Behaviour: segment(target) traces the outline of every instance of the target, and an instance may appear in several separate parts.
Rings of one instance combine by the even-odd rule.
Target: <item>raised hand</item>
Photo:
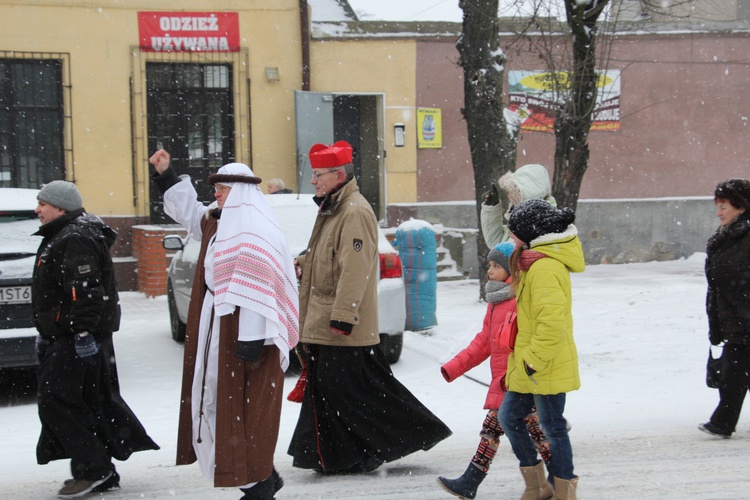
[[[158,149],[149,159],[149,163],[153,165],[156,171],[161,174],[169,168],[170,164],[170,156],[168,152],[163,149]]]

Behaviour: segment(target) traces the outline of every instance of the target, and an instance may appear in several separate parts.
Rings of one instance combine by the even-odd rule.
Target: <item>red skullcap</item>
[[[312,169],[323,168],[333,168],[343,166],[352,163],[352,157],[353,151],[351,145],[345,141],[338,141],[332,145],[316,144],[312,146],[309,152],[309,157]]]

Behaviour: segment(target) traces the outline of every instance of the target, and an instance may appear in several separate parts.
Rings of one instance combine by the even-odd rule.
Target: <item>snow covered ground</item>
[[[584,274],[574,275],[575,336],[579,350],[582,388],[568,395],[567,417],[570,421],[576,471],[580,477],[579,498],[588,499],[705,499],[750,498],[750,481],[746,465],[750,455],[750,420],[741,417],[736,434],[729,440],[716,439],[698,431],[695,425],[708,419],[718,400],[717,392],[704,387],[704,369],[708,346],[704,305],[705,281],[702,270],[704,255],[698,254],[686,260],[658,263],[590,266]],[[482,409],[486,388],[466,376],[448,385],[437,369],[470,341],[480,328],[486,305],[478,301],[477,281],[439,282],[437,312],[439,324],[429,336],[407,331],[403,356],[393,368],[396,376],[452,428],[454,435],[427,452],[419,452],[367,474],[329,477],[293,468],[286,451],[300,406],[285,401],[275,464],[286,482],[277,499],[429,499],[452,498],[436,485],[437,475],[457,476],[463,472],[477,447],[479,429],[485,413]],[[237,489],[214,489],[195,466],[174,466],[182,346],[170,340],[166,298],[149,299],[133,291],[122,295],[124,325],[115,338],[123,394],[162,450],[139,453],[117,466],[122,478],[122,490],[101,495],[110,500],[171,498],[198,499],[238,499]],[[3,432],[0,451],[0,497],[16,499],[53,499],[63,480],[69,478],[68,461],[36,466],[34,450],[39,428],[33,391],[7,391],[9,381],[21,386],[29,379],[4,373],[0,401],[0,421]],[[523,487],[516,461],[507,441],[503,439],[492,469],[479,490],[478,499],[519,498]],[[488,381],[490,369],[483,364],[468,375],[477,380]],[[286,393],[293,387],[297,377],[287,376]]]

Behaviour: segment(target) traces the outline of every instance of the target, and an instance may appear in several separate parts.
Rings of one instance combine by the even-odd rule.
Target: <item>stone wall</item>
[[[687,257],[697,252],[704,252],[707,239],[719,226],[712,197],[692,197],[688,198],[672,198],[625,200],[582,200],[578,203],[576,224],[584,250],[587,264],[617,264],[621,263],[674,260]],[[475,279],[478,275],[477,245],[478,227],[475,204],[471,202],[395,204],[388,207],[388,225],[394,227],[410,218],[425,220],[436,225],[436,231],[442,234],[443,245],[449,249],[461,272]]]

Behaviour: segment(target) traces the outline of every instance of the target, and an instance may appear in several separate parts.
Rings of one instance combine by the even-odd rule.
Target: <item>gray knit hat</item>
[[[61,180],[55,180],[43,186],[38,195],[37,199],[67,212],[71,212],[79,209],[83,207],[81,194],[77,188],[73,183]]]
[[[509,258],[515,248],[514,244],[508,241],[498,244],[490,250],[487,257],[488,261],[492,261],[503,267],[506,271],[510,273]]]

